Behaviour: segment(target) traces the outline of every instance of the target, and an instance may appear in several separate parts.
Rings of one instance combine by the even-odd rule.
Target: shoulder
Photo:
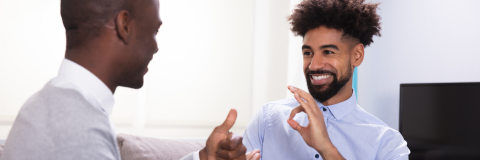
[[[364,123],[370,124],[372,125],[376,125],[384,127],[390,128],[387,124],[373,115],[364,110],[361,106],[357,105],[353,111],[352,110],[352,114],[362,121]]]
[[[29,127],[22,127],[27,128],[35,129],[40,132],[52,132],[53,134],[57,133],[66,135],[71,134],[76,134],[75,131],[81,131],[79,130],[87,131],[94,127],[98,127],[106,129],[110,129],[108,116],[99,108],[95,107],[86,100],[78,91],[71,89],[64,89],[46,84],[45,87],[28,99],[26,103],[22,107],[18,115],[14,125],[25,125]]]
[[[62,155],[67,156],[73,153],[87,152],[92,154],[97,151],[101,151],[105,153],[114,153],[115,146],[114,139],[110,126],[108,116],[99,109],[97,109],[85,100],[79,92],[71,89],[64,89],[47,85],[28,99],[28,100],[22,107],[13,125],[6,143],[5,150],[11,151],[11,156],[23,156],[27,159],[34,157],[41,157],[38,159],[50,159],[53,151],[57,156]],[[43,150],[38,150],[38,148],[43,148]]]
[[[293,98],[288,98],[286,99],[279,100],[271,102],[270,102],[262,106],[261,110],[257,113],[257,118],[261,119],[264,123],[270,123],[270,122],[282,119],[287,119],[290,114],[291,110],[299,106],[299,103]]]
[[[78,91],[71,89],[66,89],[57,87],[47,84],[43,88],[28,99],[22,107],[17,118],[19,120],[37,120],[34,122],[43,123],[53,123],[55,124],[74,123],[78,126],[87,123],[86,125],[93,120],[96,120],[108,118],[100,109],[95,107],[86,100]],[[50,127],[56,127],[51,125],[50,125]]]
[[[370,131],[366,133],[368,133],[372,135],[370,136],[375,136],[375,139],[377,139],[377,144],[383,143],[386,141],[396,141],[399,143],[403,143],[404,141],[403,137],[400,133],[400,132],[392,128],[385,123],[381,120],[366,111],[358,105],[356,107],[352,113],[352,117],[356,118],[359,124],[363,124],[362,126],[368,129]]]
[[[290,110],[294,108],[299,106],[300,104],[294,99],[296,98],[286,98],[288,99],[284,99],[271,102],[268,103],[261,107],[263,111],[272,112],[277,111]]]

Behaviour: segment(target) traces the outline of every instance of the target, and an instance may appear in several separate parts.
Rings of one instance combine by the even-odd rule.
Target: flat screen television
[[[399,130],[406,141],[411,153],[409,158],[412,160],[428,160],[433,159],[437,160],[450,159],[458,160],[475,159],[480,159],[480,83],[427,83],[422,84],[400,84],[400,119]]]

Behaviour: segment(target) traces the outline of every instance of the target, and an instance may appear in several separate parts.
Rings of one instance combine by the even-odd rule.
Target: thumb
[[[237,116],[237,110],[235,109],[231,109],[226,119],[223,123],[214,130],[221,132],[225,132],[225,133],[229,131],[233,126],[236,120]]]
[[[296,121],[292,119],[288,119],[287,122],[293,129],[299,132],[304,128],[303,126],[299,125],[300,124]]]

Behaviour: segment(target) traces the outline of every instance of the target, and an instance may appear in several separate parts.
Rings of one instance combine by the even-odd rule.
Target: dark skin
[[[111,18],[101,29],[100,35],[90,39],[75,48],[68,48],[64,57],[80,65],[98,77],[114,94],[117,87],[121,86],[133,88],[141,88],[143,85],[143,78],[148,70],[148,64],[152,60],[153,56],[158,50],[157,43],[155,38],[162,24],[159,14],[159,0],[144,0],[138,1],[133,12],[125,10],[120,11],[116,16]],[[215,128],[206,143],[206,147],[200,151],[200,156],[201,160],[214,159],[234,159],[243,160],[247,158],[260,159],[259,154],[255,152],[249,153],[249,157],[246,156],[246,148],[242,143],[242,137],[227,131],[234,125],[237,114],[236,110],[232,109],[227,118],[223,124]]]
[[[364,46],[356,40],[343,37],[343,32],[335,29],[320,26],[307,32],[304,38],[302,50],[304,62],[304,71],[307,67],[312,70],[322,69],[336,71],[336,75],[346,76],[348,69],[353,69],[358,66],[363,62],[364,54]],[[341,160],[345,159],[340,153],[330,140],[325,124],[323,113],[317,105],[314,99],[309,93],[295,87],[289,86],[288,88],[294,95],[300,105],[292,110],[289,118],[287,121],[291,127],[300,133],[307,145],[315,149],[326,160]],[[322,103],[326,106],[336,104],[344,101],[351,97],[353,93],[352,87],[352,77],[347,84],[340,89],[335,96]],[[293,119],[295,115],[300,112],[306,112],[310,123],[305,128]],[[333,80],[333,76],[320,81],[313,82],[312,84],[330,84]],[[311,76],[309,81],[315,81]],[[324,75],[314,75],[317,76],[326,76]]]

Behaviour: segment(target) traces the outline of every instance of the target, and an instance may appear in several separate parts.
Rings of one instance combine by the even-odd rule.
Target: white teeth
[[[327,78],[331,76],[329,75],[314,76],[312,75],[312,78],[315,80],[319,80],[326,79]]]

